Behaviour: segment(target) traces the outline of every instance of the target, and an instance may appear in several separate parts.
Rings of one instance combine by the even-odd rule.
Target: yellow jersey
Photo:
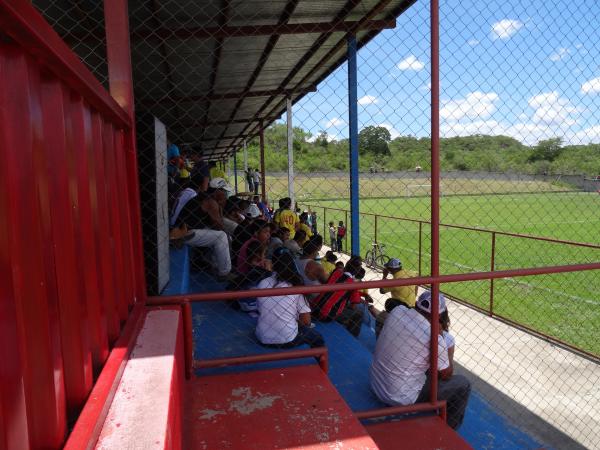
[[[395,287],[387,288],[383,288],[380,290],[384,293],[391,293],[391,298],[403,301],[411,307],[414,307],[416,302],[416,286],[412,285],[407,286]],[[403,279],[407,278],[416,277],[418,273],[402,269],[392,275],[393,279]]]
[[[290,239],[293,239],[294,235],[295,235],[296,225],[299,221],[297,214],[295,212],[286,209],[281,211],[277,217],[277,222],[275,223],[281,227],[287,228],[290,232]]]
[[[312,230],[309,226],[303,223],[300,223],[298,227],[298,229],[300,229],[306,232],[306,237],[304,241],[301,243],[303,244],[313,235]]]
[[[322,260],[321,263],[322,266],[327,274],[330,275],[334,271],[336,267],[335,264],[330,262],[326,260]]]

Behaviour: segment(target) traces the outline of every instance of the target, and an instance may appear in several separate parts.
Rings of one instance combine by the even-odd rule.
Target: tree
[[[391,134],[385,127],[379,126],[367,126],[359,132],[359,152],[362,154],[370,153],[376,155],[390,155],[390,150],[388,145],[391,140]]]
[[[316,138],[314,142],[315,144],[316,145],[320,147],[327,148],[328,144],[329,144],[329,140],[327,132],[322,130],[323,131],[320,131]]]
[[[531,162],[539,161],[543,160],[552,162],[559,156],[562,150],[562,138],[553,138],[550,139],[539,141],[537,145],[533,150],[531,154],[528,159]]]

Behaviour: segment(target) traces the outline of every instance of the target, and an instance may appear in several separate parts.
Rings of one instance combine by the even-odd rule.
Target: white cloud
[[[476,39],[472,39],[468,41],[468,45],[473,46],[471,47],[477,46],[480,42],[480,41]]]
[[[491,31],[493,39],[507,39],[514,35],[518,30],[522,28],[524,24],[518,20],[504,19],[500,21],[493,24]]]
[[[370,95],[366,95],[362,97],[356,102],[360,105],[362,105],[375,104],[379,102],[379,100],[377,98],[377,97]]]
[[[485,93],[477,91],[467,95],[464,99],[450,100],[443,102],[440,111],[440,116],[444,119],[452,121],[457,121],[464,118],[475,119],[484,119],[490,116],[496,109],[494,102],[500,97],[495,93]]]
[[[600,77],[589,80],[584,83],[583,82],[581,89],[582,93],[586,94],[595,93],[600,93]]]
[[[399,63],[397,64],[397,68],[401,70],[411,70],[418,71],[422,70],[426,65],[421,61],[414,55],[410,55]]]
[[[420,90],[425,91],[431,91],[431,82],[429,82],[419,88]]]
[[[552,54],[549,58],[550,60],[555,62],[560,60],[566,57],[571,53],[570,49],[563,47],[559,47],[556,52]]]
[[[574,125],[577,121],[571,116],[581,110],[574,106],[566,99],[560,97],[557,91],[552,92],[540,94],[529,99],[528,103],[535,111],[532,117],[532,122],[536,124],[557,125],[565,125],[569,126]]]
[[[390,133],[391,137],[391,139],[395,139],[395,138],[400,136],[400,133],[391,125],[387,123],[383,123],[376,125],[378,126],[386,128]]]
[[[336,117],[329,120],[325,123],[325,127],[327,128],[331,128],[341,126],[345,124],[345,122],[340,118]]]

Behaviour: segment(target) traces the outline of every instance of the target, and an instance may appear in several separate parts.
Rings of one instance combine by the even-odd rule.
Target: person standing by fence
[[[337,250],[336,228],[333,221],[332,221],[330,222],[329,223],[329,233],[331,248],[332,251],[337,251]]]
[[[345,238],[346,234],[346,229],[343,221],[339,221],[339,223],[337,229],[337,251],[343,252],[343,242]]]

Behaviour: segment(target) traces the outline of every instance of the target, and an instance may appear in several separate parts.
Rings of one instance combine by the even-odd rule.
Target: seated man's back
[[[413,309],[401,305],[395,308],[388,317],[377,342],[371,372],[371,386],[378,397],[385,403],[396,405],[407,405],[415,402],[426,381],[426,373],[429,367],[430,325],[426,318]],[[447,348],[444,339],[438,339],[438,370],[447,369],[449,365]]]

